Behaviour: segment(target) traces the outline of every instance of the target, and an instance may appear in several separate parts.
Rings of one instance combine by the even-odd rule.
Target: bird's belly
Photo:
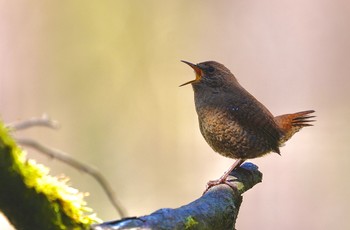
[[[261,135],[252,129],[250,129],[243,127],[237,122],[231,120],[219,119],[216,116],[215,119],[204,122],[200,122],[200,128],[201,132],[205,139],[208,143],[213,149],[213,150],[226,157],[233,158],[238,158],[249,159],[259,157],[271,151],[271,148],[269,144]]]

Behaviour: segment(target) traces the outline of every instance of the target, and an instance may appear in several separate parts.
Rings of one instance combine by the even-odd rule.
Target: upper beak
[[[200,80],[202,76],[202,70],[196,65],[192,63],[182,60],[180,61],[188,65],[192,68],[193,68],[196,74],[196,78],[195,79],[180,85],[179,87],[189,84],[196,82]]]

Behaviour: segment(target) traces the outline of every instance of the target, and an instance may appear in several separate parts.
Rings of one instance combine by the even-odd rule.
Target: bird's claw
[[[227,185],[234,190],[236,190],[236,187],[233,186],[232,183],[231,183],[226,179],[228,178],[221,178],[217,180],[212,180],[208,182],[205,190],[203,193],[203,195],[211,188],[218,185],[222,184],[226,184]]]

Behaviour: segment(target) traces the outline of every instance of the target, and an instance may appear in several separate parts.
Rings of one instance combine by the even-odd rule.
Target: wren
[[[191,84],[193,88],[196,113],[197,111],[200,130],[204,138],[214,151],[226,157],[237,159],[231,167],[217,180],[208,182],[206,191],[211,187],[215,185],[225,183],[231,171],[240,166],[245,160],[260,157],[268,153],[273,152],[280,154],[280,147],[303,127],[311,126],[312,118],[316,117],[310,115],[315,110],[309,110],[290,114],[286,114],[274,117],[268,109],[246,90],[241,86],[230,70],[220,63],[213,61],[208,61],[197,64],[193,64],[186,61],[182,61],[194,69],[196,75],[195,79],[179,86]]]

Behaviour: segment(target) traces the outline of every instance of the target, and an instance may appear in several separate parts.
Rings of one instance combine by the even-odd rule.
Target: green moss
[[[185,229],[193,229],[197,224],[198,226],[198,223],[192,216],[188,216],[186,219],[185,225]]]
[[[92,212],[92,210],[86,206],[84,199],[85,195],[77,190],[67,185],[68,178],[59,178],[50,176],[48,168],[30,159],[26,159],[26,153],[16,144],[14,139],[9,135],[9,131],[1,121],[0,123],[0,209],[18,229],[27,228],[30,226],[37,227],[37,229],[86,229],[92,224],[101,221]]]

